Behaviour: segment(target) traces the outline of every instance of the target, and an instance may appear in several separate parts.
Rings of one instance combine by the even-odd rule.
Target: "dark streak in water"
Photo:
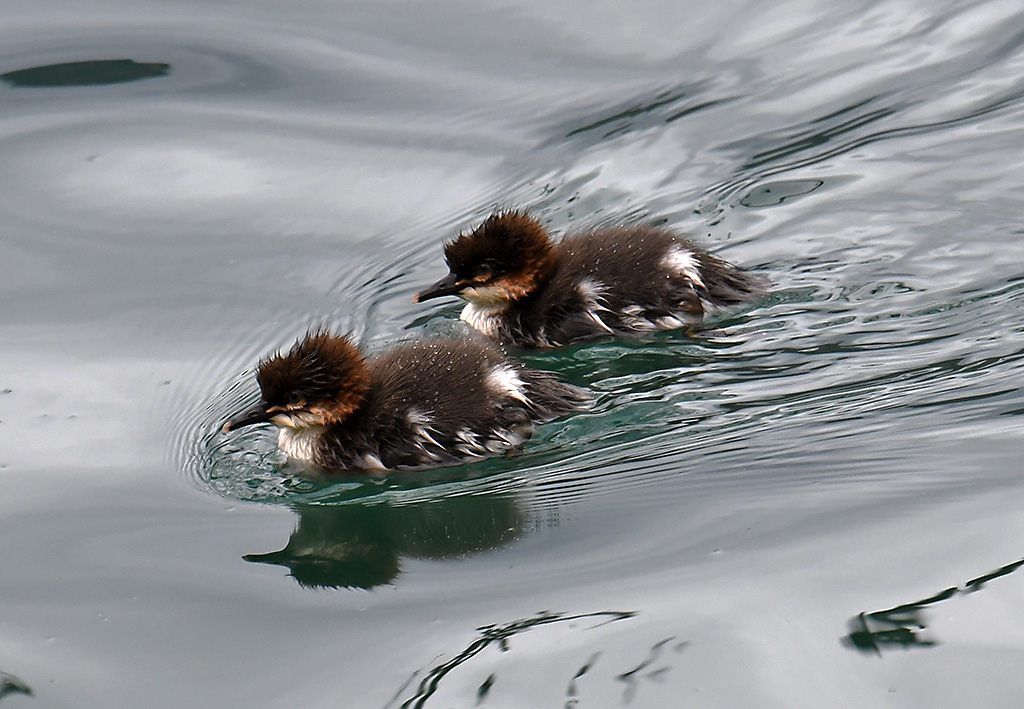
[[[931,647],[937,645],[937,641],[920,636],[927,627],[923,610],[927,607],[956,596],[980,591],[986,583],[1014,572],[1024,565],[1024,558],[1001,567],[992,572],[970,580],[960,587],[949,587],[927,598],[878,611],[859,614],[848,621],[850,632],[840,640],[844,645],[863,653],[881,656],[883,650],[899,647],[906,649],[913,647]]]
[[[478,628],[480,636],[456,656],[431,668],[420,682],[414,695],[401,704],[401,709],[422,709],[426,703],[437,691],[442,680],[450,673],[493,644],[505,651],[509,650],[508,640],[512,637],[536,627],[591,618],[606,620],[601,625],[634,617],[637,613],[633,611],[606,611],[569,615],[544,611],[533,617],[518,620],[502,625],[489,625]],[[397,694],[386,706],[390,707],[400,698]],[[493,675],[488,679],[487,690],[493,685]]]
[[[734,100],[739,97],[728,97],[726,98],[705,101],[683,109],[667,117],[664,121],[666,124],[674,122],[703,110],[727,103]]]
[[[741,205],[750,208],[758,208],[778,205],[794,197],[810,194],[824,185],[822,180],[791,180],[769,183],[751,191],[740,201]]]
[[[581,139],[595,145],[640,130],[656,128],[679,120],[713,107],[735,100],[736,96],[696,100],[705,89],[700,83],[661,90],[653,95],[642,95],[631,99],[609,109],[599,112],[596,117],[580,117],[576,123],[558,130],[559,136],[548,141],[545,145],[561,144],[564,140]]]
[[[581,679],[594,665],[602,653],[599,651],[592,655],[576,673],[570,681],[567,691],[567,696],[569,699],[566,704],[567,709],[576,705],[578,693],[577,680]]]
[[[894,139],[923,135],[972,123],[1018,105],[1024,96],[1024,91],[1017,90],[1006,94],[1002,97],[949,118],[912,125],[893,127],[858,137],[853,137],[828,149],[784,162],[777,162],[782,158],[799,155],[817,147],[828,145],[843,135],[898,113],[897,107],[883,107],[862,116],[856,116],[839,125],[795,140],[773,149],[756,154],[739,169],[743,177],[716,185],[708,190],[724,195],[751,185],[773,175],[804,169],[873,144]],[[808,123],[818,124],[825,118],[817,118]],[[840,115],[846,111],[839,111],[831,115]]]
[[[687,96],[687,91],[677,89],[662,92],[649,101],[641,100],[634,104],[623,109],[619,109],[611,115],[597,119],[592,122],[569,131],[565,137],[570,138],[579,134],[592,131],[611,124],[621,123],[640,116],[654,112],[660,108],[674,104]]]
[[[665,646],[676,638],[671,636],[656,643],[652,646],[647,657],[638,665],[632,669],[618,675],[616,679],[626,684],[622,701],[623,705],[630,703],[634,697],[638,687],[637,678],[641,672],[656,662]],[[643,676],[649,679],[658,679],[669,670],[667,666],[652,669]]]
[[[34,695],[32,689],[17,677],[11,674],[4,672],[0,672],[0,699],[9,694],[24,694],[30,696]]]
[[[749,159],[742,169],[747,170],[756,168],[821,145],[826,145],[835,138],[896,114],[898,109],[894,107],[884,107],[861,115],[855,115],[846,121],[822,130],[808,134],[776,148],[756,154]],[[825,119],[816,119],[812,122],[816,124],[822,123]]]
[[[486,697],[494,683],[496,679],[495,675],[492,672],[485,680],[478,689],[477,698],[477,706],[481,705],[483,701]]]
[[[41,88],[104,85],[136,81],[168,75],[172,65],[164,63],[142,63],[129,59],[113,59],[63,63],[23,69],[1,74],[0,78],[14,87]]]

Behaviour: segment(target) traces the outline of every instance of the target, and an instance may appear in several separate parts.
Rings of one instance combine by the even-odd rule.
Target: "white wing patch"
[[[499,365],[487,373],[487,385],[495,392],[517,400],[525,404],[531,404],[526,396],[524,384],[513,367],[506,365]]]
[[[523,433],[508,429],[498,429],[488,432],[485,436],[465,428],[455,433],[460,442],[455,449],[464,456],[473,458],[486,457],[517,447],[527,440],[528,436]]]
[[[371,470],[387,470],[380,458],[374,454],[367,453],[360,458],[357,462],[358,466],[364,469]]]
[[[517,447],[527,440],[528,436],[518,431],[510,429],[502,429],[494,432],[494,438],[489,445],[489,448],[495,452]]]
[[[415,408],[410,408],[407,413],[407,421],[415,428],[423,427],[429,425],[431,420],[429,416],[424,412]]]
[[[577,287],[580,294],[586,303],[586,314],[598,327],[607,332],[611,333],[615,332],[600,318],[600,312],[611,312],[604,305],[604,295],[605,287],[599,282],[591,278],[585,278],[580,280]]]
[[[588,277],[580,280],[578,284],[578,289],[582,297],[589,303],[597,304],[602,299],[604,291],[604,286],[596,280]]]
[[[484,457],[490,453],[483,443],[480,435],[467,428],[463,428],[456,432],[456,438],[460,441],[456,446],[456,450],[467,457]]]
[[[671,315],[658,318],[655,322],[657,328],[663,330],[671,330],[685,327],[689,324],[680,317],[672,316]]]
[[[427,413],[411,407],[407,413],[407,419],[413,431],[422,463],[428,463],[441,460],[444,448],[433,435],[439,432],[432,424],[432,420]]]
[[[662,259],[662,265],[667,269],[681,274],[701,288],[706,288],[701,276],[698,262],[694,254],[684,247],[678,244],[673,244]]]

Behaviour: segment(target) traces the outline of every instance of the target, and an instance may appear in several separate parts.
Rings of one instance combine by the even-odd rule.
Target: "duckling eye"
[[[477,267],[477,276],[489,276],[494,273],[496,266],[495,262],[489,259],[481,262]]]
[[[288,406],[297,406],[302,403],[303,398],[301,394],[297,391],[293,391],[288,394],[286,398],[286,402]]]

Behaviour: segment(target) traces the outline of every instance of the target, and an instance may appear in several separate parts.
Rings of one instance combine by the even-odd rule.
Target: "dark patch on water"
[[[881,656],[882,651],[895,648],[908,649],[915,647],[932,647],[939,643],[935,640],[924,636],[923,632],[927,629],[925,608],[959,595],[980,591],[986,583],[1014,572],[1024,565],[1024,558],[1001,567],[992,572],[970,580],[960,587],[950,587],[924,599],[869,613],[860,613],[849,621],[850,633],[842,638],[843,644],[860,652]]]
[[[0,699],[9,694],[22,694],[32,696],[33,692],[31,688],[16,676],[4,672],[0,672]]]
[[[291,576],[303,587],[324,589],[359,588],[368,589],[394,582],[400,572],[402,558],[439,559],[460,558],[508,545],[518,537],[524,525],[524,513],[513,497],[491,494],[477,494],[446,497],[414,504],[362,503],[335,505],[297,505],[298,522],[285,547],[277,552],[244,555],[246,561],[287,567]]]
[[[0,79],[15,87],[40,88],[91,86],[124,83],[163,76],[170,73],[171,65],[164,63],[142,63],[129,59],[116,59],[112,60],[97,60],[54,64],[17,70],[0,75]]]
[[[479,636],[462,651],[452,658],[432,667],[418,683],[415,693],[399,705],[403,709],[422,709],[430,698],[438,691],[440,683],[447,675],[494,644],[502,653],[510,650],[510,639],[522,633],[538,627],[555,624],[569,623],[571,628],[575,621],[591,619],[599,621],[594,627],[635,617],[636,611],[606,611],[578,614],[553,613],[545,611],[534,616],[499,625],[488,625],[478,628]],[[492,673],[478,691],[478,704],[485,698],[497,679]],[[416,671],[386,706],[392,708],[420,673]],[[577,679],[582,675],[597,656],[595,654],[584,668],[576,674]]]
[[[741,205],[752,208],[772,206],[778,205],[792,198],[809,194],[823,186],[824,182],[820,180],[793,180],[775,182],[763,185],[751,191],[740,201]]]

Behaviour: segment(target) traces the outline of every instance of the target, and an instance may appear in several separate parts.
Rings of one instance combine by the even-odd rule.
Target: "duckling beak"
[[[274,414],[267,412],[268,404],[261,400],[260,402],[243,413],[228,421],[223,425],[222,430],[225,434],[242,427],[258,423],[269,422]]]
[[[464,285],[459,285],[459,279],[455,273],[450,273],[432,285],[418,293],[414,297],[414,302],[420,303],[433,298],[449,295],[457,295],[464,289]]]

